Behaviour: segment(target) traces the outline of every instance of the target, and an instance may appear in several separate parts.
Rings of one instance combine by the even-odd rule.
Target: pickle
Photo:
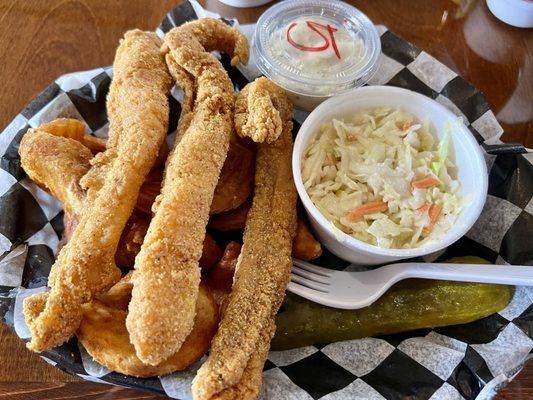
[[[396,284],[379,299],[368,307],[356,310],[343,310],[326,307],[306,300],[294,295],[287,296],[283,309],[277,316],[277,331],[272,343],[272,350],[283,350],[305,346],[395,333],[424,328],[432,328],[471,322],[485,317],[503,309],[511,300],[514,290],[512,286],[415,279],[409,279]],[[453,263],[489,263],[477,257],[462,257],[448,260]]]

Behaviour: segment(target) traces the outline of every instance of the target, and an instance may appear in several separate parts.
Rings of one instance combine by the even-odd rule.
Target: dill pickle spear
[[[510,302],[514,290],[513,286],[413,279],[409,279],[396,284],[379,299],[368,307],[356,310],[341,310],[320,305],[293,295],[287,296],[283,309],[277,316],[277,330],[272,345],[272,350],[282,350],[317,344],[395,333],[423,328],[432,328],[471,322],[487,316],[502,309]],[[489,263],[479,257],[459,257],[446,261],[453,263]]]

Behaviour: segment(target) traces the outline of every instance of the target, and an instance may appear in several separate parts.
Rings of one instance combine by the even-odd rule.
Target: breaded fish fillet
[[[261,354],[267,350],[270,339],[266,340],[266,348],[259,345],[263,335],[270,330],[275,315],[284,297],[286,287],[290,279],[292,242],[296,227],[296,190],[293,182],[291,166],[292,140],[292,106],[283,91],[264,77],[246,86],[241,92],[236,103],[243,105],[245,111],[236,121],[237,132],[267,141],[271,138],[272,144],[262,143],[258,145],[253,203],[248,215],[244,233],[242,249],[237,266],[234,283],[219,329],[213,340],[209,357],[199,370],[192,386],[193,398],[197,400],[207,400],[240,382],[243,378],[243,374],[253,355],[256,351]],[[261,118],[250,116],[255,114],[270,115],[282,125],[264,124]],[[259,125],[253,130],[254,123],[250,122],[248,132],[241,132],[247,121],[259,121]],[[266,131],[258,135],[256,131],[266,127]],[[281,132],[276,132],[276,126],[281,127]]]
[[[123,229],[134,207],[139,189],[156,158],[167,131],[168,117],[168,101],[167,96],[171,83],[169,73],[159,50],[161,42],[154,33],[135,30],[126,33],[117,51],[114,64],[114,78],[111,85],[107,103],[111,132],[107,150],[105,159],[108,164],[99,189],[83,214],[71,240],[62,249],[54,266],[54,283],[42,312],[38,314],[26,312],[26,321],[33,336],[27,347],[35,351],[42,351],[59,345],[70,338],[78,327],[82,317],[82,304],[88,302],[95,294],[104,290],[120,279],[120,271],[114,263],[114,255]]]
[[[62,203],[65,211],[70,214],[75,210],[82,210],[85,194],[79,183],[82,176],[86,173],[90,166],[90,161],[93,156],[90,150],[81,143],[73,139],[56,136],[41,130],[30,129],[22,138],[19,149],[19,153],[23,169],[33,181],[49,190],[52,196]]]
[[[210,400],[251,400],[256,399],[260,392],[262,381],[262,375],[265,362],[268,356],[270,346],[270,342],[274,335],[275,331],[275,324],[273,318],[267,327],[261,331],[260,337],[255,350],[251,355],[241,377],[240,381],[236,384],[224,390],[213,396]]]
[[[153,208],[155,213],[135,264],[134,285],[126,325],[137,355],[146,364],[157,365],[179,350],[193,326],[200,276],[199,261],[211,204],[216,184],[227,153],[232,129],[232,116],[234,105],[234,94],[232,82],[220,63],[209,51],[221,50],[232,56],[234,63],[248,61],[248,47],[246,39],[239,31],[216,19],[200,19],[173,29],[165,37],[165,47],[171,72],[178,84],[185,84],[186,104],[194,104],[194,109],[186,110],[178,128],[177,137],[182,137],[167,160],[162,189]]]

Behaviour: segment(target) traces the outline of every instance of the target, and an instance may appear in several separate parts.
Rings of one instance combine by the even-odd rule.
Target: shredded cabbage
[[[443,138],[439,143],[431,132],[429,123],[419,123],[411,114],[399,109],[377,108],[358,113],[344,120],[335,119],[323,125],[306,150],[301,166],[304,185],[311,199],[320,212],[330,221],[332,226],[360,240],[383,248],[413,248],[439,239],[451,228],[461,210],[460,185],[456,178],[455,167],[450,157],[452,144],[453,124],[448,124]]]

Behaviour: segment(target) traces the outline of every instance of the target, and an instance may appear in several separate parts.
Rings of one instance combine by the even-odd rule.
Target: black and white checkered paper
[[[287,351],[272,351],[265,366],[261,399],[475,399],[490,399],[497,390],[519,372],[533,348],[533,289],[519,286],[508,308],[481,320],[463,325],[306,347]],[[27,129],[58,117],[74,117],[86,122],[88,132],[97,136],[107,136],[107,120],[105,100],[113,70],[107,67],[62,76],[49,86],[18,115],[0,135],[0,312],[0,316],[24,340],[30,337],[22,316],[22,300],[29,295],[44,290],[63,229],[62,219],[63,213],[60,204],[28,178],[21,167],[18,151],[20,141]],[[513,153],[516,147],[499,146],[499,155],[485,154],[490,177],[488,198],[480,218],[466,236],[432,259],[440,260],[455,256],[476,255],[494,263],[533,264],[533,154],[518,155]],[[383,27],[379,27],[383,52],[380,68],[370,83],[404,87],[431,97],[464,118],[481,147],[498,144],[502,130],[484,98],[472,85],[429,55]],[[45,360],[63,370],[89,380],[139,388],[183,399],[190,399],[190,382],[202,360],[187,371],[159,378],[139,379],[112,372],[95,362],[73,338],[67,343],[42,355]],[[161,36],[173,27],[204,16],[213,16],[193,1],[171,10],[157,30]],[[226,56],[220,58],[239,91],[253,74],[253,68],[232,69]],[[180,107],[177,95],[171,98],[171,130],[175,129]],[[243,32],[250,34],[254,26],[241,26]],[[297,112],[296,118],[300,123],[306,114]]]

